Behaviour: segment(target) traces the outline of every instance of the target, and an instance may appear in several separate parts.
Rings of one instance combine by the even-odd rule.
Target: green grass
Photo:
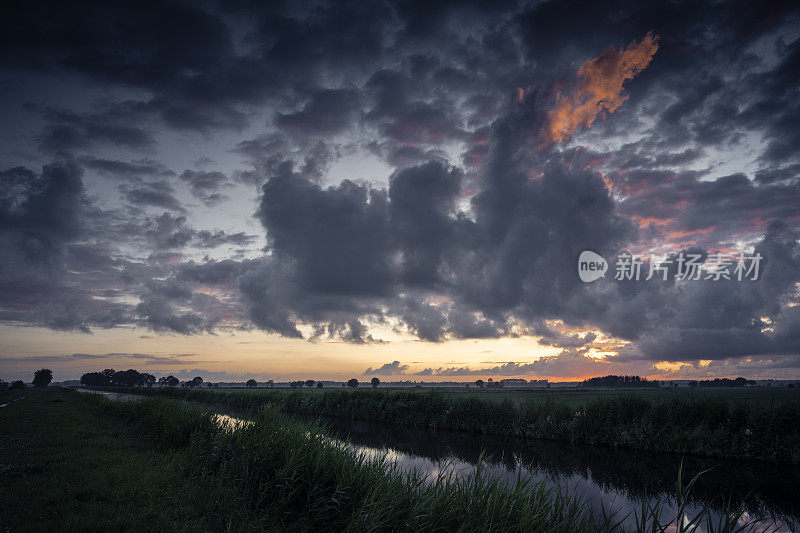
[[[585,444],[624,447],[657,452],[682,453],[720,457],[758,459],[784,464],[800,464],[800,402],[796,399],[781,401],[738,401],[725,396],[704,393],[694,397],[681,395],[650,397],[639,393],[599,395],[581,402],[568,402],[557,399],[518,401],[490,401],[490,393],[462,396],[432,391],[428,392],[367,390],[348,391],[332,390],[322,393],[274,391],[223,392],[172,388],[132,389],[138,393],[253,410],[265,405],[272,405],[286,412],[306,415],[357,419],[409,427],[418,427],[545,439]]]
[[[425,394],[432,392],[455,398],[479,398],[489,401],[501,402],[507,400],[517,403],[530,401],[553,402],[560,402],[577,405],[598,399],[622,396],[637,396],[651,400],[684,399],[699,399],[713,397],[722,397],[733,402],[758,403],[767,403],[800,400],[800,388],[774,387],[758,387],[680,388],[593,388],[571,387],[478,389],[473,385],[468,389],[457,387],[428,387],[420,389],[381,386],[377,391],[391,393],[406,393]],[[275,389],[234,387],[213,389],[213,392],[258,394],[268,392],[287,394],[295,392],[315,395],[333,391],[352,392],[370,390],[369,385],[363,385],[354,391],[340,387],[289,389]]]
[[[122,423],[96,402],[88,402],[58,387],[42,390],[28,389],[21,392],[25,398],[0,410],[0,531],[188,531],[221,530],[232,516],[220,495],[201,486],[183,474],[183,466],[178,457],[155,447],[136,430]],[[244,523],[254,529],[263,525],[257,519]]]
[[[34,393],[0,412],[0,420],[7,429],[0,441],[3,463],[0,491],[0,525],[14,531],[236,530],[449,531],[615,531],[624,517],[592,512],[585,502],[560,489],[522,480],[512,488],[480,469],[468,477],[442,477],[432,482],[411,474],[404,474],[384,458],[366,459],[325,436],[317,425],[290,421],[268,406],[260,409],[251,424],[237,430],[215,424],[215,414],[177,401],[157,398],[134,402],[113,402],[104,398],[51,389]],[[685,520],[706,530],[735,531],[742,512],[732,510],[716,523],[706,508]],[[661,519],[657,506],[643,506],[633,521],[635,531],[662,531],[676,524],[675,519]],[[692,484],[677,491],[683,501]]]
[[[479,396],[487,400],[496,401],[510,400],[515,402],[544,401],[560,402],[576,405],[583,404],[593,400],[624,396],[636,396],[655,401],[661,401],[675,398],[686,400],[721,397],[732,402],[765,403],[800,400],[800,389],[791,389],[783,387],[700,388],[696,389],[686,388],[671,389],[667,388],[616,389],[582,388],[574,387],[570,388],[545,388],[484,390],[484,391],[441,388],[437,390],[445,394],[461,397]]]

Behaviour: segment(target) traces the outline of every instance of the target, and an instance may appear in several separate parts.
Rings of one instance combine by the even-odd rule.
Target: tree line
[[[748,380],[742,377],[738,377],[734,379],[724,378],[717,378],[710,380],[703,380],[691,381],[687,384],[691,387],[734,387],[755,386],[757,381],[752,380]]]
[[[193,388],[201,387],[204,382],[202,377],[198,376],[182,384],[179,379],[170,375],[156,379],[152,374],[139,372],[133,369],[122,371],[116,371],[112,369],[107,369],[100,372],[92,372],[81,375],[80,384],[88,386],[150,387],[156,383],[160,386],[174,387],[180,384],[184,387]],[[290,388],[295,389],[306,387],[311,388],[315,386],[319,389],[323,388],[323,383],[312,379],[289,382]],[[248,379],[244,385],[248,388],[257,388],[258,382],[254,379]],[[347,387],[356,388],[360,383],[354,378],[345,383]],[[371,383],[373,389],[380,384],[379,378],[372,378]],[[219,384],[205,383],[208,388],[216,388]],[[266,383],[271,387],[275,384],[271,380]]]
[[[606,375],[608,376],[595,377],[585,380],[581,383],[581,386],[590,387],[659,387],[661,382],[654,380],[652,381],[642,377],[633,375]]]
[[[165,376],[157,379],[152,374],[136,371],[138,370],[130,369],[123,371],[116,371],[113,369],[106,369],[100,372],[92,372],[83,374],[80,380],[81,385],[92,386],[150,387],[156,383],[161,386],[166,386],[173,387],[180,384],[180,380],[172,375]],[[198,376],[182,384],[186,387],[193,388],[202,386],[203,382],[203,378]],[[209,387],[213,386],[211,383],[207,383]]]

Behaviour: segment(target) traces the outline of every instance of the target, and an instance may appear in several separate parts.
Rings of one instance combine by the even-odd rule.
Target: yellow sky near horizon
[[[30,373],[45,365],[54,371],[54,380],[72,379],[86,372],[109,368],[122,369],[133,368],[141,371],[159,374],[199,369],[236,375],[251,375],[282,381],[304,378],[339,380],[363,376],[365,370],[396,361],[409,367],[404,375],[386,376],[386,380],[465,381],[482,376],[415,376],[410,373],[427,368],[453,367],[488,368],[501,365],[507,362],[528,363],[543,357],[557,354],[560,349],[538,344],[537,338],[528,336],[487,339],[453,340],[437,343],[408,339],[360,345],[328,340],[316,342],[286,338],[258,331],[220,331],[215,335],[200,335],[188,336],[155,333],[139,328],[116,328],[108,330],[97,330],[92,334],[52,331],[44,328],[0,326],[0,377],[7,379]],[[67,359],[72,354],[87,354],[91,356],[116,355]],[[528,379],[553,377],[528,375]]]

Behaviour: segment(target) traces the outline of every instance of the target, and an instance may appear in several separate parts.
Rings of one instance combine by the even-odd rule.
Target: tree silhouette
[[[318,381],[316,385],[318,389],[322,389],[323,387],[323,383]]]
[[[202,377],[198,376],[187,382],[187,386],[192,388],[199,387],[202,385],[203,381]]]
[[[178,386],[179,380],[175,377],[171,375],[170,375],[165,378],[165,384],[170,387]]]
[[[481,380],[479,379],[475,381],[476,386],[480,388],[483,388],[484,384],[485,383]]]
[[[80,380],[80,384],[87,386],[107,386],[110,382],[109,377],[102,373],[98,372],[93,372],[89,373],[83,374]]]
[[[380,379],[376,377],[373,377],[371,380],[371,384],[373,388],[374,389],[378,387],[380,383]]]
[[[312,388],[316,381],[312,379],[307,379],[309,380],[306,380],[305,384],[308,388]]]
[[[145,385],[145,379],[144,375],[133,369],[129,369],[125,371],[115,372],[111,378],[111,384],[115,386],[128,387],[133,387]]]
[[[347,387],[353,388],[357,388],[359,384],[358,380],[354,378],[351,378],[347,383]]]
[[[257,383],[255,379],[250,379],[246,381],[246,387],[251,388],[255,388],[257,387]]]
[[[627,375],[620,376],[616,375],[609,375],[601,377],[595,377],[585,380],[581,384],[581,386],[604,387],[657,387],[660,385],[658,381],[650,381],[639,376]]]
[[[11,384],[9,388],[12,390],[22,389],[26,389],[26,385],[23,381],[19,380],[14,380]]]
[[[35,372],[33,380],[33,385],[37,387],[43,388],[47,386],[52,380],[52,371],[49,369],[44,369],[44,368]]]

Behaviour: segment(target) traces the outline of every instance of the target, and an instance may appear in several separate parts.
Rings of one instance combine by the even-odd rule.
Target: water
[[[800,499],[796,496],[800,481],[800,467],[749,461],[739,461],[643,452],[605,447],[575,445],[559,442],[526,440],[464,433],[407,429],[360,421],[325,418],[322,422],[331,438],[347,441],[354,452],[370,457],[386,456],[405,471],[414,471],[433,480],[440,474],[467,475],[473,472],[478,461],[482,459],[485,469],[510,484],[515,483],[519,472],[525,477],[548,485],[565,487],[589,500],[591,507],[617,513],[618,518],[628,515],[627,524],[632,524],[634,513],[641,511],[641,501],[660,502],[663,520],[676,514],[676,480],[682,460],[684,485],[701,470],[712,469],[700,477],[689,496],[688,516],[692,517],[706,505],[710,506],[714,515],[729,501],[735,506],[743,504],[748,512],[744,518],[765,518],[764,531],[791,531],[787,522],[800,521]],[[218,409],[221,422],[236,427],[246,423],[247,413]],[[113,399],[125,401],[140,398],[135,395],[93,391]],[[308,421],[307,417],[292,417]]]
[[[787,520],[800,520],[800,499],[796,496],[800,481],[800,468],[763,463],[661,454],[548,441],[537,441],[463,433],[407,429],[359,421],[327,419],[323,421],[332,437],[349,440],[357,451],[375,456],[385,453],[407,471],[414,469],[433,478],[440,473],[452,471],[462,475],[472,472],[477,461],[482,460],[489,471],[510,483],[516,482],[518,470],[526,477],[554,486],[558,484],[591,500],[590,504],[599,512],[601,505],[608,511],[617,512],[620,518],[630,513],[628,524],[632,523],[633,513],[640,511],[643,498],[649,502],[660,501],[664,517],[676,515],[676,482],[682,459],[684,485],[701,470],[712,469],[701,477],[690,493],[689,516],[693,516],[706,504],[710,505],[714,516],[729,501],[736,505],[743,503],[748,512],[745,518],[764,517],[769,530],[788,531]]]

